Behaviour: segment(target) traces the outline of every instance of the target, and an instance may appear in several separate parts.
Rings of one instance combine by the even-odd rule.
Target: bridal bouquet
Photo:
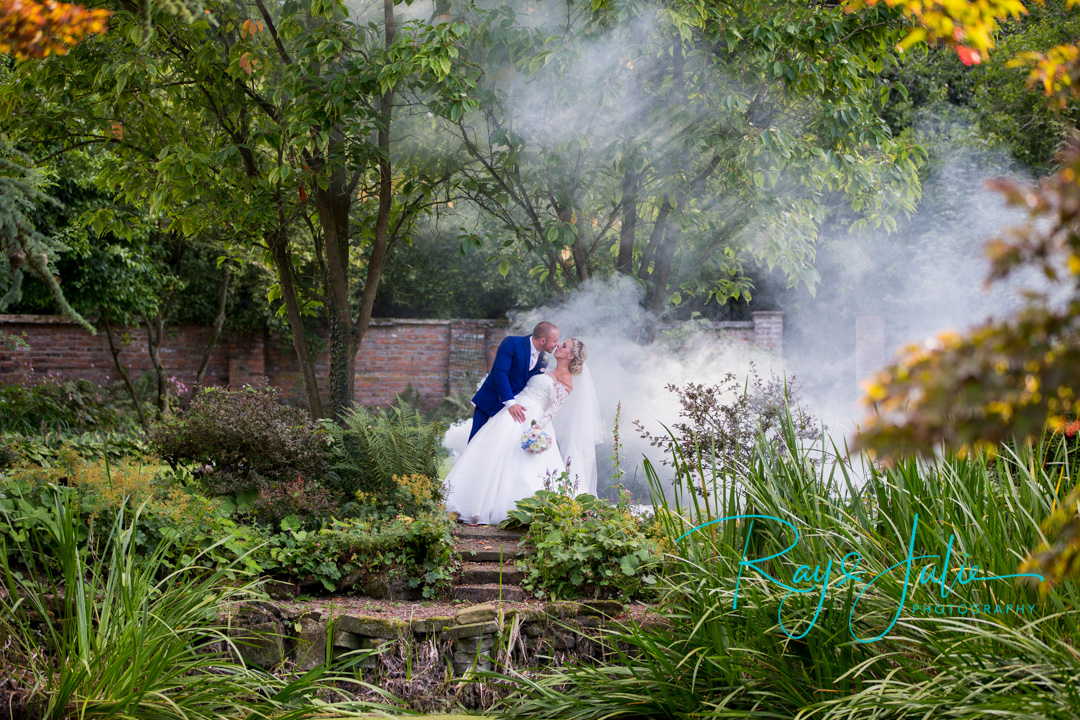
[[[522,449],[531,454],[538,454],[544,452],[551,446],[552,442],[550,436],[545,432],[540,430],[535,420],[532,420],[529,429],[522,436]]]

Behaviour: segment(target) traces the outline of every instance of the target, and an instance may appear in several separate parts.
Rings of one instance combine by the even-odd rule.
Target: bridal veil
[[[569,471],[571,480],[577,477],[579,483],[577,492],[597,495],[596,445],[604,441],[604,430],[594,382],[587,362],[583,365],[582,372],[573,378],[573,390],[553,420],[560,450],[570,465]]]

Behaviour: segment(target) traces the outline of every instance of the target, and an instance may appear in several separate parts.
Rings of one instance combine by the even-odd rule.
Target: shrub
[[[613,504],[588,494],[572,495],[567,481],[568,469],[558,478],[544,484],[556,488],[538,491],[534,496],[519,501],[502,527],[529,526],[524,540],[533,551],[517,564],[525,573],[523,585],[526,589],[557,598],[592,596],[637,597],[657,582],[651,570],[660,559],[659,544],[645,535],[646,525],[631,514],[624,504]]]
[[[398,484],[394,478],[421,475],[431,478],[438,477],[439,461],[443,452],[441,440],[445,428],[439,423],[425,423],[419,413],[406,406],[398,407],[387,414],[376,416],[361,406],[356,406],[346,414],[345,426],[327,425],[328,430],[333,439],[333,465],[326,481],[344,496],[355,497],[359,491],[369,498],[391,498],[398,490]]]
[[[84,550],[100,558],[111,527],[123,509],[139,509],[137,531],[134,536],[135,548],[142,553],[153,553],[163,541],[169,544],[168,562],[197,558],[199,564],[210,569],[241,564],[247,572],[258,572],[257,558],[251,551],[266,541],[254,529],[237,524],[228,518],[226,504],[189,491],[179,479],[155,465],[153,459],[125,459],[118,462],[89,461],[68,448],[60,460],[48,468],[21,465],[0,476],[0,541],[5,543],[11,560],[27,566],[32,559],[17,554],[29,538],[46,539],[57,521],[51,512],[58,497],[72,506],[80,523],[75,529]],[[45,557],[55,557],[58,548],[39,547]]]
[[[6,439],[0,438],[0,470],[8,468],[15,464],[19,457],[19,453],[15,444],[7,441]]]
[[[44,431],[101,430],[118,429],[129,424],[107,389],[85,379],[63,380],[50,374],[22,382],[0,384],[0,432],[35,433]]]
[[[69,446],[60,455],[51,467],[24,466],[11,469],[10,474],[14,480],[22,480],[34,486],[53,485],[70,487],[74,492],[74,501],[81,512],[92,516],[104,513],[112,517],[122,506],[143,507],[145,513],[163,516],[173,523],[193,523],[200,514],[207,511],[210,505],[209,501],[201,496],[185,492],[183,488],[158,476],[160,467],[155,457],[125,458],[115,461],[86,459]]]
[[[745,470],[752,462],[757,444],[762,440],[779,452],[787,453],[787,433],[800,441],[813,441],[821,438],[823,429],[814,416],[803,411],[794,377],[789,381],[772,374],[767,382],[758,375],[755,367],[751,365],[747,382],[741,385],[734,374],[728,372],[723,381],[715,385],[689,383],[681,388],[668,384],[667,389],[677,395],[681,406],[680,415],[685,421],[674,423],[671,428],[672,435],[654,435],[647,431],[639,421],[634,422],[641,436],[670,456],[677,450],[684,458],[696,458],[701,454],[707,459],[703,464],[705,469]],[[666,458],[663,464],[672,464]]]
[[[299,475],[294,479],[260,483],[258,495],[253,504],[253,512],[256,519],[272,527],[277,527],[284,518],[293,515],[297,517],[304,526],[316,526],[324,519],[337,514],[338,506],[330,490],[318,482],[306,479]]]
[[[246,387],[237,392],[208,387],[181,416],[173,416],[152,428],[150,435],[152,445],[164,460],[175,466],[181,463],[195,463],[201,466],[198,474],[212,494],[232,494],[240,491],[265,489],[275,482],[294,481],[298,475],[307,478],[320,478],[327,467],[326,434],[304,411],[280,404],[275,390]]]
[[[435,512],[441,510],[444,497],[444,487],[439,479],[425,475],[415,474],[405,476],[393,475],[394,487],[388,495],[374,495],[358,490],[354,497],[359,505],[355,512],[360,516],[389,517],[400,515],[413,516],[426,512]]]
[[[284,532],[271,539],[269,569],[288,576],[304,585],[320,584],[328,591],[346,590],[354,584],[373,595],[383,595],[398,582],[426,599],[445,593],[460,563],[453,549],[454,522],[443,512],[424,512],[414,517],[400,516],[389,519],[360,519],[336,520],[323,529],[313,532],[300,529],[298,521],[287,517],[282,523]]]

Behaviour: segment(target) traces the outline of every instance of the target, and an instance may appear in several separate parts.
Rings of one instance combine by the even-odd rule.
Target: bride
[[[492,417],[473,437],[446,478],[449,491],[446,502],[447,509],[457,513],[462,521],[471,524],[499,524],[518,501],[544,488],[545,477],[560,474],[565,468],[552,420],[571,396],[575,378],[580,378],[588,352],[580,339],[572,338],[556,347],[553,354],[558,366],[532,377],[516,399],[526,410],[525,423],[517,422],[505,407]],[[593,452],[592,471],[595,479],[595,456]],[[596,410],[597,432],[599,432],[599,414]]]

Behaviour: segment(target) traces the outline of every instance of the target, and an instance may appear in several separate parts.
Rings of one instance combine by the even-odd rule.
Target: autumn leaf
[[[980,64],[982,60],[981,54],[976,50],[963,46],[957,46],[956,51],[962,63],[967,66],[976,65]]]
[[[113,13],[103,9],[88,10],[80,6],[52,1],[38,2],[34,0],[0,0],[0,53],[13,55],[20,60],[65,54],[88,35],[105,33],[107,19]]]

